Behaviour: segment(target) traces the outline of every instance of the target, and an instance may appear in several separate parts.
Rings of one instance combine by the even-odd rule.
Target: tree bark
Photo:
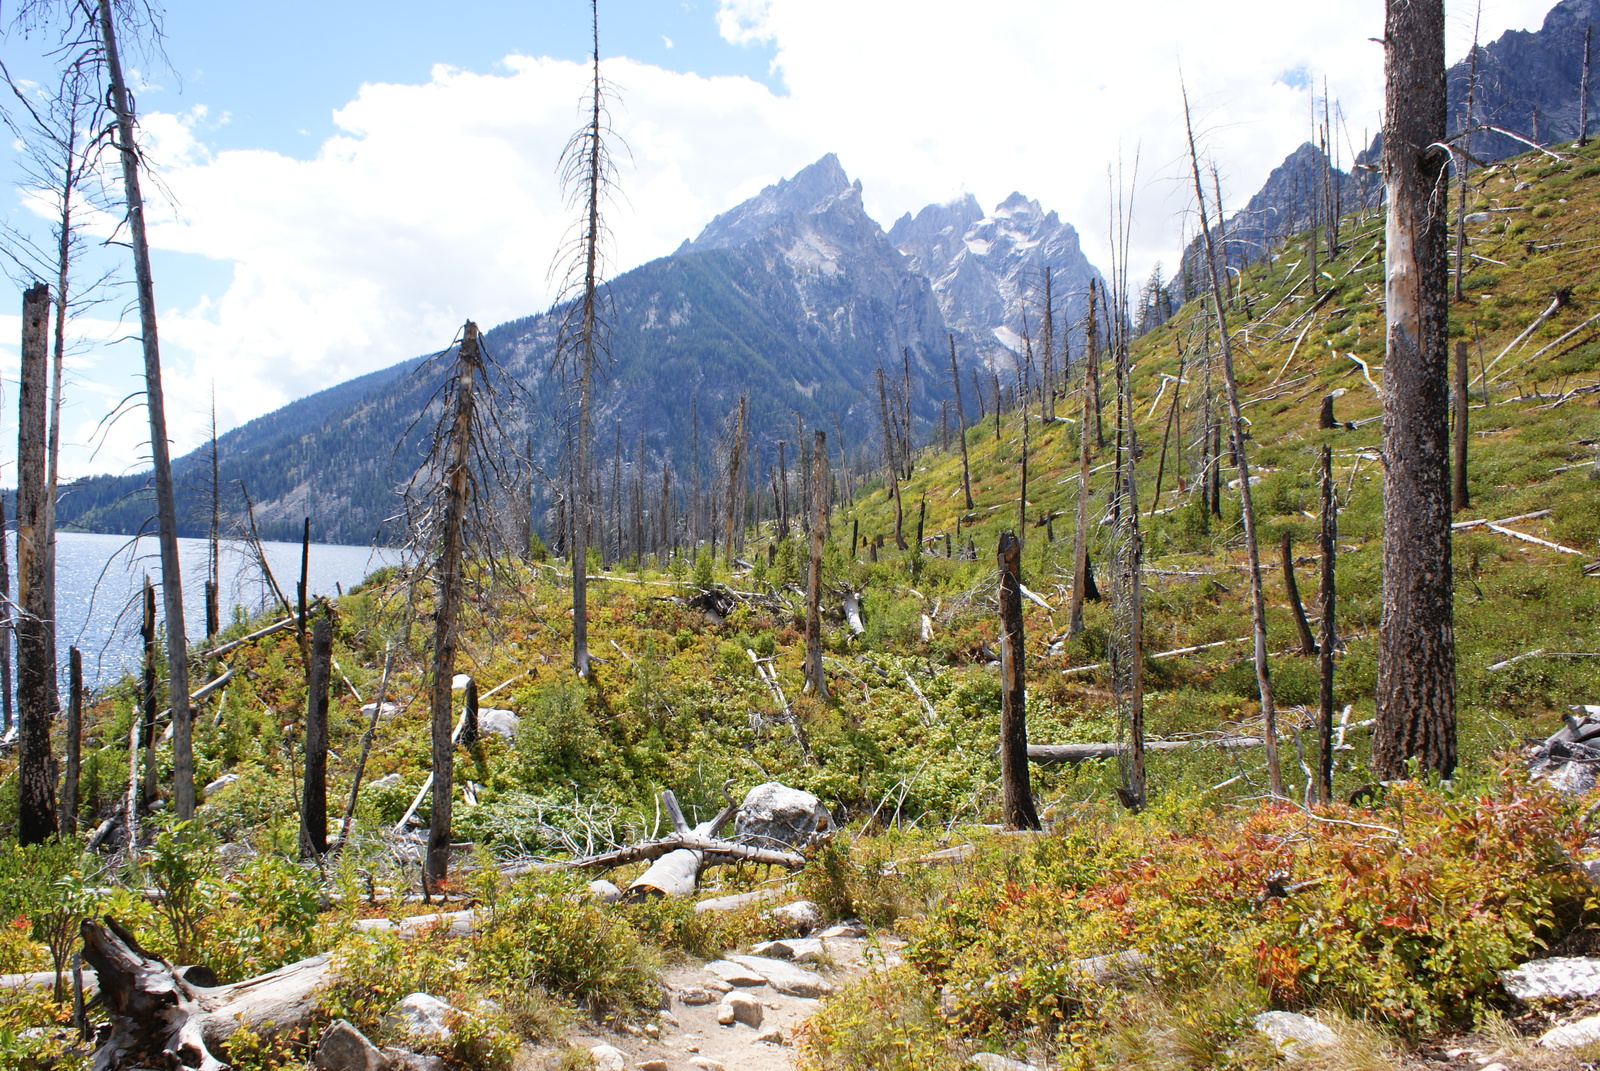
[[[1082,386],[1079,429],[1079,456],[1078,493],[1073,544],[1073,575],[1069,606],[1068,637],[1078,636],[1085,627],[1083,607],[1092,580],[1089,571],[1088,542],[1091,453],[1089,434],[1089,420],[1091,405],[1090,383],[1086,369]]]
[[[1337,501],[1335,496],[1330,447],[1324,445],[1321,456],[1321,497],[1320,518],[1321,540],[1320,586],[1319,701],[1319,734],[1320,738],[1319,799],[1325,804],[1332,802],[1334,676],[1335,618],[1336,589],[1335,585],[1337,524]]]
[[[1382,394],[1384,483],[1383,582],[1373,769],[1383,779],[1402,777],[1413,758],[1426,771],[1449,777],[1456,763],[1449,445],[1448,441],[1447,260],[1449,234],[1445,209],[1443,175],[1449,153],[1440,147],[1446,131],[1445,22],[1443,0],[1387,0],[1385,42],[1386,101],[1382,156],[1387,198],[1385,293],[1387,342]]]
[[[1316,655],[1318,649],[1309,625],[1303,603],[1300,596],[1294,570],[1292,539],[1290,531],[1286,528],[1281,535],[1281,556],[1286,594],[1296,625],[1300,641],[1302,655],[1309,657]]]
[[[463,585],[464,526],[469,492],[475,380],[481,362],[477,324],[469,321],[464,325],[455,378],[448,465],[443,477],[446,491],[440,551],[434,573],[437,589],[431,678],[432,806],[425,874],[431,892],[446,879],[450,860],[454,743],[451,724],[454,666],[459,637],[458,621]],[[575,592],[586,569],[586,560],[580,555],[573,560]]]
[[[806,692],[826,700],[829,695],[823,664],[821,614],[822,562],[826,531],[827,493],[825,432],[818,430],[814,432],[812,495],[812,515],[810,539],[810,557],[807,586],[806,640],[805,661]]]
[[[1466,341],[1458,341],[1456,345],[1455,380],[1453,396],[1455,407],[1455,422],[1453,430],[1452,507],[1455,512],[1469,508],[1470,502],[1467,480],[1467,454],[1469,435],[1469,393],[1468,388],[1469,370],[1468,347]]]
[[[12,729],[14,717],[11,644],[14,631],[14,619],[10,597],[0,600],[0,693],[0,715],[3,719],[0,732],[7,733]],[[10,575],[10,550],[6,537],[6,524],[3,495],[0,495],[0,592],[8,593],[12,590]]]
[[[17,477],[17,697],[19,728],[19,844],[41,843],[57,833],[56,774],[50,736],[57,703],[53,640],[45,594],[47,565],[46,454],[49,365],[48,340],[50,304],[49,287],[41,282],[24,292],[22,324]]]
[[[1027,733],[1024,634],[1020,580],[1020,545],[1014,533],[1005,530],[1000,536],[997,554],[999,593],[1001,676],[1000,749],[1002,792],[1002,820],[1009,829],[1039,829],[1041,824],[1034,806],[1029,778]]]
[[[158,697],[159,675],[157,663],[158,655],[156,624],[156,603],[154,589],[146,575],[143,591],[143,609],[141,632],[143,657],[142,668],[140,724],[141,728],[139,742],[144,752],[143,769],[143,788],[139,796],[140,805],[148,809],[155,801],[158,793],[157,733],[155,725],[159,708]]]
[[[81,761],[82,665],[81,652],[74,646],[69,648],[69,689],[65,733],[65,768],[62,785],[60,831],[64,835],[75,836],[78,828],[79,792]]]
[[[1577,141],[1578,148],[1586,147],[1588,142],[1589,110],[1588,105],[1591,65],[1591,54],[1592,24],[1586,24],[1585,32],[1584,53],[1580,87],[1579,129]]]
[[[328,716],[332,653],[332,626],[327,616],[320,616],[313,624],[307,678],[307,705],[304,742],[304,772],[301,813],[302,858],[319,857],[327,852],[327,791],[326,778],[328,747]]]
[[[1244,427],[1233,364],[1229,329],[1222,298],[1224,292],[1210,227],[1187,100],[1185,92],[1185,112],[1191,163],[1203,236],[1211,275],[1213,305],[1231,420],[1230,426],[1235,465],[1239,476],[1242,517],[1250,575],[1252,617],[1254,626],[1254,659],[1263,721],[1270,792],[1277,796],[1284,794],[1276,740],[1276,714],[1267,657],[1267,640],[1259,545],[1255,527],[1247,452],[1244,443]]]
[[[98,0],[99,27],[105,54],[112,107],[116,115],[118,131],[116,140],[122,163],[123,189],[133,255],[145,373],[145,398],[149,422],[156,501],[173,726],[173,784],[175,817],[180,821],[193,820],[195,807],[191,712],[189,702],[188,661],[182,593],[182,581],[177,542],[177,520],[162,385],[156,311],[139,173],[140,162],[135,133],[135,118],[120,63],[111,0]]]
[[[948,336],[953,385],[955,393],[957,419],[962,461],[962,485],[966,509],[970,510],[974,508],[970,482],[970,474],[967,445],[965,437],[966,423],[964,413],[954,339],[953,334]]]

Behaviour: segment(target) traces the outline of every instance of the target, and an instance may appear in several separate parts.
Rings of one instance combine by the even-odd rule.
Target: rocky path
[[[793,1042],[795,1028],[819,1009],[822,999],[842,985],[876,968],[898,963],[899,942],[887,937],[867,938],[859,926],[846,923],[809,937],[770,942],[754,947],[749,955],[732,955],[708,964],[685,966],[668,972],[665,983],[672,999],[657,1021],[622,1035],[593,1033],[572,1036],[571,1043],[591,1051],[598,1071],[789,1071],[795,1066]]]

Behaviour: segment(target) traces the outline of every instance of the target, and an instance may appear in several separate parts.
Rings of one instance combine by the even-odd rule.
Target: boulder
[[[587,888],[591,895],[602,902],[608,904],[613,904],[618,902],[622,899],[623,893],[614,883],[604,879],[597,879],[588,883]]]
[[[1282,1011],[1269,1011],[1256,1015],[1252,1021],[1255,1029],[1270,1038],[1282,1052],[1291,1057],[1295,1055],[1298,1048],[1313,1049],[1332,1044],[1338,1039],[1331,1029],[1311,1017],[1302,1014]]]
[[[758,1035],[755,1041],[777,1046],[782,1046],[787,1044],[786,1038],[782,1029],[775,1027]]]
[[[607,1044],[602,1044],[592,1047],[589,1051],[592,1058],[595,1071],[625,1071],[627,1058],[624,1051]]]
[[[382,1051],[390,1059],[392,1071],[446,1071],[446,1064],[442,1057],[430,1054],[421,1054],[393,1047],[384,1047]]]
[[[790,961],[798,963],[815,963],[820,961],[827,955],[823,941],[813,938],[791,938],[783,940],[763,942],[751,948],[751,953],[757,956]]]
[[[460,1013],[448,1004],[430,995],[422,993],[411,993],[397,1003],[385,1019],[386,1028],[418,1038],[437,1041],[448,1041],[454,1034],[448,1022]]]
[[[677,999],[686,1006],[700,1006],[715,1003],[719,1000],[719,993],[703,986],[695,985],[687,985],[676,988]]]
[[[831,830],[833,826],[830,814],[815,795],[774,782],[768,782],[751,789],[739,809],[736,824],[736,841],[769,848],[787,849],[806,845],[815,835]]]
[[[519,717],[511,710],[496,708],[485,708],[479,710],[479,725],[480,733],[497,735],[508,740],[514,740],[520,721]]]
[[[365,787],[367,789],[381,789],[399,785],[402,779],[400,773],[391,773],[368,783]]]
[[[969,1060],[970,1065],[983,1071],[1037,1071],[1034,1065],[995,1054],[989,1053],[978,1053],[971,1056]]]
[[[640,1062],[637,1066],[638,1071],[670,1071],[669,1065],[666,1060],[657,1059]]]
[[[1070,965],[1074,973],[1084,980],[1097,984],[1104,985],[1126,980],[1137,974],[1145,964],[1146,956],[1135,948],[1118,953],[1109,954],[1073,961]]]
[[[203,798],[208,798],[212,795],[237,782],[239,778],[237,774],[229,773],[221,776],[205,786],[203,793]]]
[[[464,691],[472,679],[470,674],[458,673],[453,676],[452,681],[452,691]]]
[[[385,701],[380,712],[375,703],[366,703],[359,709],[362,717],[371,718],[376,710],[380,719],[392,717],[401,711],[400,705],[393,702]]]
[[[389,1071],[392,1061],[347,1020],[338,1019],[323,1031],[314,1060],[315,1067],[323,1071]]]
[[[731,988],[756,987],[766,984],[767,979],[764,973],[729,959],[723,959],[707,963],[705,969]]]
[[[736,991],[725,995],[717,1010],[717,1020],[721,1025],[730,1026],[737,1022],[741,1022],[753,1028],[759,1028],[762,1024],[764,1012],[761,1002],[748,994]]]
[[[1530,961],[1520,967],[1500,972],[1503,989],[1513,998],[1525,1002],[1543,999],[1568,1000],[1586,999],[1600,995],[1600,959],[1584,957],[1555,957]]]
[[[863,924],[857,920],[844,920],[819,932],[816,936],[822,939],[835,938],[863,938],[866,932]]]
[[[834,991],[834,987],[817,973],[782,960],[764,957],[737,955],[729,956],[728,960],[762,977],[766,983],[779,993],[806,998],[818,998],[829,995]]]
[[[802,900],[778,907],[769,912],[768,916],[802,937],[816,930],[822,923],[823,919],[820,909],[810,901]]]
[[[1548,1048],[1562,1048],[1571,1049],[1584,1048],[1600,1041],[1600,1015],[1594,1015],[1557,1027],[1540,1036],[1539,1045]]]

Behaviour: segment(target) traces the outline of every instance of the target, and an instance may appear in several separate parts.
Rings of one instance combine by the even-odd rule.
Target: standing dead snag
[[[1041,824],[1035,809],[1030,787],[1027,748],[1025,662],[1020,567],[1021,545],[1014,533],[1005,530],[1000,535],[997,553],[999,592],[1001,686],[1000,747],[1003,823],[1012,829],[1039,829]]]
[[[829,695],[824,671],[820,606],[822,561],[827,525],[828,481],[824,431],[815,430],[812,455],[813,477],[811,481],[812,495],[812,512],[810,540],[810,559],[807,586],[806,647],[805,660],[805,692],[826,700]]]
[[[1312,635],[1299,591],[1295,575],[1291,532],[1286,527],[1281,535],[1281,556],[1286,595],[1295,621],[1300,642],[1302,656],[1311,657],[1317,653],[1317,644]]]
[[[1387,342],[1383,382],[1383,595],[1372,763],[1375,774],[1386,780],[1405,776],[1408,761],[1416,759],[1422,770],[1449,777],[1456,763],[1448,398],[1449,373],[1447,339],[1449,230],[1442,190],[1448,151],[1441,146],[1446,133],[1445,22],[1443,0],[1387,0],[1385,36],[1386,103],[1382,162],[1387,196],[1385,309]]]
[[[962,457],[962,485],[966,510],[972,510],[974,506],[970,485],[970,475],[967,445],[965,435],[967,427],[964,414],[954,338],[953,334],[947,336],[949,344],[953,386],[955,394],[957,423]]]
[[[1321,590],[1319,661],[1319,732],[1320,738],[1319,799],[1325,804],[1332,802],[1333,737],[1333,657],[1336,640],[1335,629],[1335,559],[1337,532],[1337,504],[1332,473],[1331,448],[1324,445],[1321,456],[1321,501],[1320,516],[1321,538],[1320,586]]]
[[[174,811],[179,822],[193,820],[195,807],[194,773],[192,747],[192,714],[189,701],[188,660],[177,537],[177,518],[164,407],[156,311],[140,180],[140,158],[135,135],[135,117],[119,59],[112,0],[98,0],[97,11],[112,107],[116,117],[116,145],[121,158],[126,218],[133,255],[144,363],[146,406],[149,420],[169,668],[172,725]]]
[[[49,287],[41,282],[24,292],[22,324],[17,499],[17,697],[19,732],[19,844],[41,843],[57,833],[56,774],[50,739],[57,699],[53,636],[46,597],[46,421],[48,378]]]
[[[307,673],[307,706],[304,740],[304,774],[301,813],[301,857],[319,857],[327,852],[327,792],[326,777],[328,746],[328,716],[332,653],[332,631],[330,619],[321,615],[313,624]]]
[[[1090,382],[1086,368],[1080,389],[1081,395],[1080,419],[1078,428],[1079,450],[1078,494],[1073,545],[1073,576],[1069,607],[1068,635],[1075,638],[1085,627],[1083,608],[1091,583],[1088,544],[1091,449],[1088,430],[1091,404]]]
[[[1467,465],[1469,430],[1469,393],[1468,389],[1469,373],[1468,347],[1466,341],[1457,341],[1456,346],[1455,378],[1453,395],[1455,414],[1455,422],[1453,430],[1452,499],[1452,510],[1459,511],[1469,508],[1470,499],[1467,481]]]
[[[1267,658],[1267,639],[1259,544],[1256,529],[1244,428],[1233,363],[1230,335],[1223,299],[1224,289],[1218,266],[1218,253],[1211,232],[1187,97],[1185,89],[1184,104],[1190,159],[1210,277],[1212,304],[1217,329],[1230,417],[1231,447],[1240,484],[1241,510],[1249,566],[1254,637],[1254,659],[1263,720],[1270,791],[1276,796],[1284,795],[1276,739],[1276,715]]]
[[[83,689],[81,652],[74,646],[69,648],[69,688],[65,734],[65,769],[63,778],[59,830],[65,836],[75,836],[78,828],[79,790],[81,763],[81,734]]]

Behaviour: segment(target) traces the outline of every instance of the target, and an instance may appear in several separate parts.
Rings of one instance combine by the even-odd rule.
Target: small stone
[[[691,1066],[700,1069],[700,1071],[726,1071],[726,1067],[722,1062],[712,1059],[704,1057],[695,1057],[688,1061]]]
[[[731,987],[754,987],[766,984],[767,979],[763,972],[743,963],[729,959],[721,959],[706,964],[706,970]]]
[[[674,1014],[667,1010],[663,1010],[658,1013],[658,1018],[663,1026],[675,1029],[680,1028],[680,1022]]]
[[[699,1006],[714,1003],[719,1000],[720,994],[706,987],[698,985],[687,985],[680,987],[676,990],[677,998],[684,1004],[690,1006]]]
[[[1282,1011],[1269,1011],[1257,1015],[1253,1020],[1254,1028],[1272,1039],[1281,1051],[1291,1057],[1299,1047],[1316,1048],[1334,1043],[1338,1038],[1331,1029],[1311,1017],[1302,1014]]]
[[[379,717],[391,717],[399,713],[401,709],[399,704],[386,701],[383,705]],[[361,708],[362,717],[370,718],[377,709],[376,703],[366,703]]]
[[[642,1062],[637,1065],[638,1071],[669,1071],[669,1066],[666,1060],[655,1059]]]
[[[825,946],[821,940],[813,938],[792,938],[784,940],[763,942],[750,949],[753,955],[802,963],[815,963],[821,961],[826,955]]]
[[[979,1053],[971,1056],[969,1062],[971,1066],[978,1068],[982,1071],[1037,1071],[1034,1065],[995,1054],[989,1053]]]
[[[1573,1049],[1582,1048],[1600,1041],[1600,1015],[1595,1015],[1554,1028],[1540,1037],[1539,1044],[1544,1047]]]
[[[718,1007],[717,1017],[719,1024],[726,1026],[739,1022],[756,1029],[762,1025],[764,1014],[762,1003],[747,994],[735,991],[726,995]]]
[[[755,1040],[759,1042],[777,1046],[782,1046],[786,1044],[786,1039],[783,1031],[779,1028],[774,1028],[758,1035]]]
[[[860,938],[865,936],[865,928],[858,920],[846,920],[838,923],[821,931],[816,936],[823,939],[834,938]]]
[[[396,773],[391,773],[369,783],[364,787],[367,789],[381,789],[386,788],[400,784],[402,779],[400,774]]]
[[[1525,1002],[1543,999],[1570,1000],[1586,999],[1600,994],[1600,959],[1584,957],[1554,957],[1526,962],[1517,968],[1500,972],[1503,989],[1513,998]]]
[[[448,1024],[449,1020],[460,1013],[448,1004],[430,995],[422,993],[412,993],[405,997],[394,1006],[385,1021],[385,1026],[394,1031],[430,1040],[447,1041],[454,1035]]]
[[[595,1071],[625,1071],[626,1065],[626,1054],[621,1050],[607,1043],[592,1047],[589,1051],[592,1058]]]
[[[237,782],[239,778],[237,774],[229,773],[223,775],[205,786],[203,793],[203,798],[208,798],[212,795]]]
[[[507,740],[514,740],[520,723],[520,718],[510,710],[495,708],[486,708],[479,711],[479,725],[480,733],[497,735]]]
[[[778,907],[768,913],[769,917],[801,936],[805,936],[821,926],[823,921],[820,909],[810,901],[802,900]]]
[[[442,1057],[430,1054],[420,1054],[393,1047],[384,1047],[382,1051],[389,1058],[391,1071],[446,1071],[446,1065]]]
[[[830,995],[835,991],[833,985],[814,972],[781,960],[751,956],[729,956],[730,961],[760,976],[776,991],[788,995],[809,998],[817,998]]]
[[[323,1071],[387,1071],[389,1059],[348,1021],[341,1019],[332,1023],[321,1036],[315,1058],[315,1066]]]
[[[648,1023],[641,1028],[643,1034],[653,1040],[659,1038],[662,1033],[658,1024]]]

